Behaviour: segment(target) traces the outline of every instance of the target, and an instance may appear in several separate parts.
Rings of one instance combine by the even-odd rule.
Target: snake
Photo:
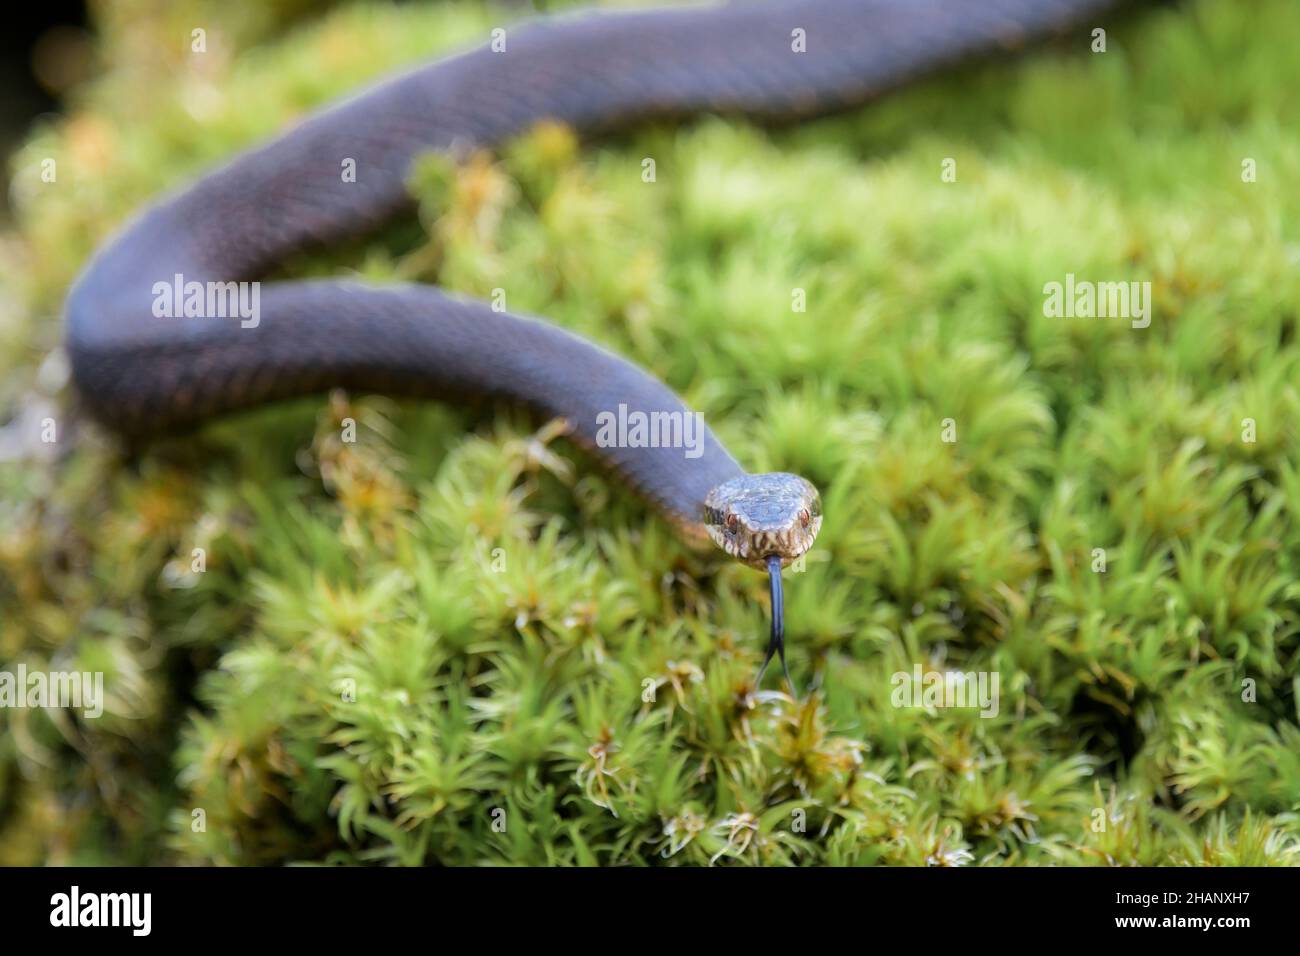
[[[68,292],[63,333],[75,391],[93,419],[131,439],[189,428],[218,415],[336,387],[408,397],[515,402],[564,425],[568,435],[693,544],[712,542],[734,559],[769,575],[772,629],[755,688],[776,653],[794,694],[785,652],[782,572],[812,548],[823,521],[821,498],[813,482],[792,473],[749,473],[702,422],[693,448],[684,449],[671,423],[689,422],[690,408],[660,379],[616,354],[553,324],[421,284],[381,284],[340,277],[259,281],[293,254],[363,236],[411,209],[407,177],[415,160],[430,151],[463,158],[469,150],[496,149],[548,120],[590,138],[641,123],[717,114],[777,125],[852,109],[914,78],[1081,24],[1111,0],[754,0],[717,5],[577,12],[538,18],[498,31],[484,45],[400,73],[301,121],[265,145],[247,151],[140,211],[96,252]],[[602,425],[614,413],[660,426],[651,440],[631,429],[612,440]],[[257,313],[221,307],[251,283]],[[356,175],[339,174],[350,159]]]

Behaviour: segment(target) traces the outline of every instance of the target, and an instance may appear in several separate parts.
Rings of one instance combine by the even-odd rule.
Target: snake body
[[[699,455],[687,457],[681,448],[602,443],[597,432],[602,412],[688,413],[671,389],[635,365],[559,328],[418,285],[380,286],[334,279],[273,282],[260,289],[260,314],[255,328],[228,318],[160,318],[154,310],[158,282],[223,283],[255,279],[300,249],[334,243],[374,229],[408,207],[407,172],[419,153],[497,146],[544,120],[556,120],[586,134],[652,119],[715,112],[780,122],[853,107],[924,72],[1059,29],[1108,4],[1105,0],[758,0],[722,6],[579,14],[539,20],[507,31],[503,52],[485,47],[417,68],[324,111],[142,212],[93,257],[66,302],[66,345],[76,386],[93,416],[126,435],[140,435],[192,424],[218,414],[336,386],[401,395],[505,398],[568,422],[574,437],[692,539],[712,539],[736,558],[774,573],[809,548],[822,520],[816,489],[797,475],[748,475],[706,426]],[[341,160],[355,159],[356,181],[339,176]]]

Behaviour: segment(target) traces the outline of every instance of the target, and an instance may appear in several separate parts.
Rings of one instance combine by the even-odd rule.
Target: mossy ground
[[[767,627],[764,578],[677,544],[666,525],[569,446],[537,442],[522,414],[335,394],[227,420],[129,457],[60,402],[58,458],[0,464],[0,663],[106,672],[107,713],[92,721],[70,711],[0,710],[0,862],[787,863],[1289,864],[1298,861],[1300,748],[1297,720],[1300,300],[1300,29],[1291,0],[1200,0],[1111,19],[1108,53],[1058,47],[934,80],[847,117],[776,131],[713,118],[583,145],[553,128],[456,169],[430,160],[411,177],[421,215],[370,241],[288,269],[427,280],[551,318],[642,363],[687,396],[749,468],[799,471],[824,491],[826,525],[804,573],[788,576],[788,623],[796,678],[818,688],[804,703],[748,696]],[[305,16],[301,4],[211,5],[136,1],[100,7],[104,71],[63,118],[40,129],[13,163],[17,223],[0,245],[0,406],[14,412],[56,386],[60,300],[88,253],[137,206],[317,105],[393,68],[481,38],[516,14],[469,5],[351,6]],[[915,665],[999,673],[1000,714],[893,708],[890,675]],[[1065,277],[1152,282],[1153,322],[1044,317],[1042,285]],[[189,52],[193,27],[207,29],[208,53]],[[360,422],[356,443],[339,441],[342,418]],[[45,157],[57,158],[57,183],[38,179]],[[656,183],[642,182],[642,158],[656,159]],[[193,548],[206,550],[206,572],[190,571]],[[957,160],[957,182],[940,181],[946,157]]]

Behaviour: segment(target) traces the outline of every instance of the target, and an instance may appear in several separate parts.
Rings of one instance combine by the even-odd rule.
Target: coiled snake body
[[[750,475],[706,428],[697,458],[670,447],[616,447],[596,441],[598,418],[626,406],[629,413],[686,413],[683,403],[661,382],[628,362],[559,328],[422,286],[377,286],[342,280],[279,281],[262,287],[257,325],[221,318],[159,318],[154,309],[158,282],[226,283],[256,278],[297,250],[355,236],[383,223],[408,205],[405,178],[413,158],[424,151],[496,146],[547,118],[588,133],[650,119],[719,111],[775,122],[852,107],[922,72],[1063,27],[1108,2],[1096,0],[763,0],[724,6],[578,15],[543,20],[510,30],[504,53],[486,47],[420,67],[327,110],[143,212],[97,254],[68,296],[65,340],[77,388],[94,416],[126,435],[189,425],[217,414],[335,386],[405,395],[505,397],[567,421],[573,435],[692,539],[712,539],[736,558],[770,573],[774,627],[766,658],[784,650],[780,622],[780,569],[810,548],[822,521],[814,486],[793,474]],[[339,175],[343,158],[354,157],[360,174],[350,183]]]

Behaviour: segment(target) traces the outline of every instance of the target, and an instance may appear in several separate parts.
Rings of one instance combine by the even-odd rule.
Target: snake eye
[[[737,531],[739,522],[737,516],[733,513],[729,513],[726,518],[725,522],[727,529],[733,533]]]
[[[804,509],[799,512],[798,516],[801,526],[806,529],[810,526],[811,520],[811,516],[808,510]]]

